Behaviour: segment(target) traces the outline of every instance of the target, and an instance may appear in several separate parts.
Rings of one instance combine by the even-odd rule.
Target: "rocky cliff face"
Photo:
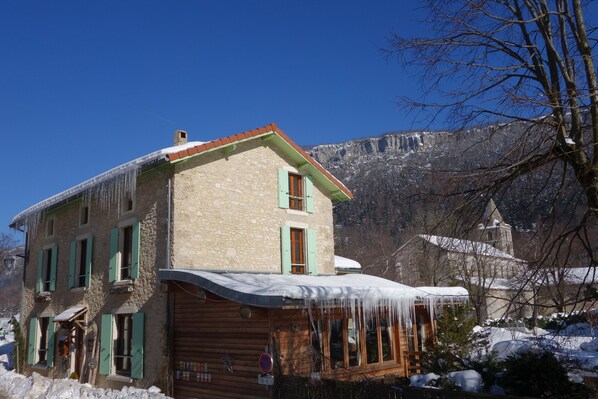
[[[401,155],[421,151],[427,151],[437,145],[439,140],[447,137],[448,133],[444,132],[399,132],[395,133],[388,133],[378,137],[371,137],[353,140],[347,142],[335,144],[324,144],[313,147],[309,152],[317,161],[328,167],[333,166],[337,166],[367,158],[387,157]]]

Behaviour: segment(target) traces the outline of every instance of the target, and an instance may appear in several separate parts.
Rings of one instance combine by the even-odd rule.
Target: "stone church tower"
[[[488,202],[484,211],[482,222],[478,227],[481,233],[481,241],[487,243],[500,250],[509,254],[514,255],[512,235],[512,230],[509,224],[505,223],[494,202],[491,198]]]

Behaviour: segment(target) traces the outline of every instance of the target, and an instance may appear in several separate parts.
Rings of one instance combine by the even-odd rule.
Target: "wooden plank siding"
[[[258,384],[257,377],[260,372],[258,365],[259,356],[269,343],[270,329],[267,309],[252,308],[251,319],[241,319],[239,304],[216,297],[208,293],[204,301],[192,295],[198,289],[180,284],[185,290],[177,289],[173,290],[173,335],[174,397],[183,399],[190,398],[229,398],[260,399],[270,397],[266,387]],[[205,371],[190,372],[189,381],[177,377],[177,368],[181,369],[181,362],[193,362],[200,365],[205,365]],[[227,369],[226,358],[232,359],[232,372]],[[197,373],[207,381],[196,382]]]
[[[236,398],[247,399],[270,398],[267,386],[259,385],[257,377],[261,373],[258,363],[259,355],[266,350],[273,355],[274,362],[273,375],[285,375],[310,378],[319,357],[316,350],[312,348],[312,327],[308,313],[303,309],[268,309],[251,307],[251,317],[242,319],[240,312],[241,305],[202,291],[194,286],[181,283],[168,285],[172,296],[172,320],[174,397],[178,399],[197,398]],[[346,317],[346,311],[329,311],[323,316],[313,309],[313,319],[321,320],[324,356],[320,373],[321,379],[353,380],[382,378],[387,375],[400,376],[410,375],[420,367],[412,361],[419,359],[419,353],[410,348],[406,326],[394,325],[392,329],[393,352],[392,359],[368,365],[365,347],[366,328],[361,322],[359,331],[362,341],[360,366],[332,369],[327,355],[330,351],[328,320]],[[203,381],[196,381],[196,372],[191,371],[189,379],[177,377],[177,369],[185,369],[185,362],[199,363],[203,368],[198,372],[203,374]],[[416,351],[418,347],[416,326],[415,322],[410,328],[414,337],[413,344]],[[424,325],[427,338],[432,335],[431,323]],[[232,359],[232,372],[226,369],[226,357]],[[417,306],[416,314],[428,314],[423,307]],[[383,348],[379,334],[377,348]]]

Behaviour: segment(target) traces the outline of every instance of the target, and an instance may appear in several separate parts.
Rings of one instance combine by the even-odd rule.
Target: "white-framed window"
[[[106,375],[115,375],[127,377],[135,379],[143,378],[144,336],[144,313],[140,312],[118,312],[113,314],[103,314],[102,317],[100,351],[100,373]]]
[[[312,177],[308,175],[303,175],[293,170],[289,170],[282,168],[278,170],[278,204],[279,208],[303,211],[310,213],[314,213],[314,189]]]
[[[81,205],[79,215],[79,225],[81,226],[85,226],[89,224],[90,209],[89,204],[85,203]]]
[[[301,225],[285,225],[281,227],[281,264],[282,274],[304,274],[317,275],[317,242],[315,229],[311,229]]]
[[[58,251],[58,247],[55,245],[50,245],[39,251],[38,256],[38,263],[36,287],[35,288],[36,293],[55,291]]]
[[[33,317],[30,319],[28,335],[28,356],[27,360],[28,364],[51,368],[54,364],[54,341],[55,335],[54,316],[48,316],[46,317]]]
[[[84,235],[71,242],[70,247],[69,272],[69,288],[89,287],[92,268],[93,246],[93,237],[90,235]]]
[[[133,280],[139,278],[139,263],[140,241],[140,222],[129,222],[122,223],[111,231],[110,250],[109,281],[113,282],[121,280]]]

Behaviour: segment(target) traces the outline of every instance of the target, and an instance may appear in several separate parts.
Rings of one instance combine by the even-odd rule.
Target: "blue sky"
[[[191,140],[205,141],[252,129],[274,122],[301,145],[337,142],[391,131],[421,127],[395,104],[399,96],[417,93],[418,82],[379,52],[391,32],[418,34],[421,16],[415,2],[399,1],[221,1],[5,1],[0,6],[0,126],[2,134],[4,184],[0,210],[0,231],[7,232],[12,217],[29,206],[126,161],[170,145],[174,129],[187,129]]]

